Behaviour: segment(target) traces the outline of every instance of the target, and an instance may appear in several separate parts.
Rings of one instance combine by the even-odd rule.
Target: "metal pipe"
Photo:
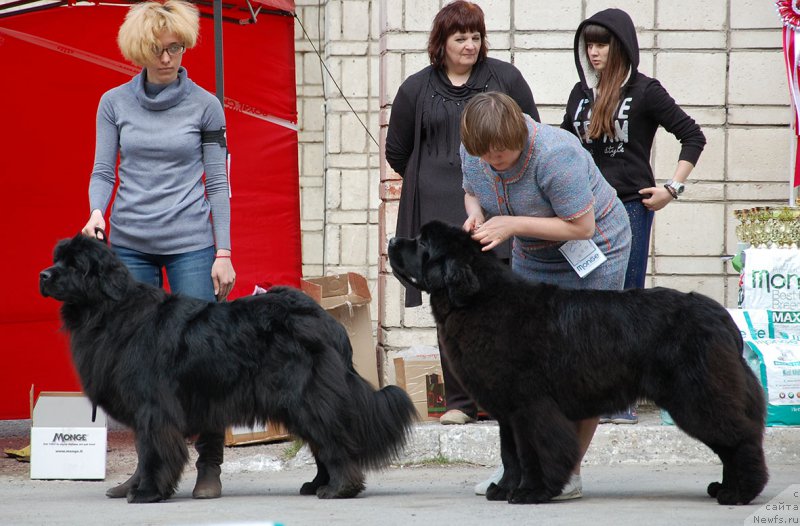
[[[221,0],[213,0],[214,35],[215,47],[215,66],[216,88],[216,96],[224,108],[224,76],[223,53],[223,35],[222,4]]]

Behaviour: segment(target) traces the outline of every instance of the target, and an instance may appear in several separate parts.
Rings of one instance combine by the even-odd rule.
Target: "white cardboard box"
[[[107,439],[106,415],[99,407],[92,422],[92,403],[81,393],[57,392],[41,392],[32,411],[30,479],[54,479],[101,480],[105,478]]]

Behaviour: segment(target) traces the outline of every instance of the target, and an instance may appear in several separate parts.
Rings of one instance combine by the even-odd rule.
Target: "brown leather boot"
[[[106,496],[110,498],[125,498],[130,490],[134,485],[138,483],[139,475],[139,469],[138,464],[134,473],[128,480],[117,486],[110,488],[106,491]]]
[[[220,497],[222,487],[220,477],[221,470],[220,466],[223,460],[224,434],[216,433],[203,433],[198,438],[195,447],[199,455],[196,465],[197,471],[197,480],[192,495],[196,499],[211,499]]]

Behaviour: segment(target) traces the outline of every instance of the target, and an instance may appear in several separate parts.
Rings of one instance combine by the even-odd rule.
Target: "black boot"
[[[223,459],[224,434],[216,433],[201,433],[195,444],[195,448],[199,455],[196,465],[197,471],[197,479],[192,495],[196,499],[205,499],[220,498],[222,486],[220,480],[221,466]]]

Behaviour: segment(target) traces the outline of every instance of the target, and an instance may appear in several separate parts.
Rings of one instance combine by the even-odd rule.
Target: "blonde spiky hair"
[[[130,8],[118,33],[117,43],[123,55],[127,59],[139,66],[143,66],[154,58],[155,49],[159,48],[158,37],[165,32],[175,33],[187,50],[196,45],[199,34],[199,11],[193,4],[180,0],[168,0],[163,3],[152,1],[135,4]]]

